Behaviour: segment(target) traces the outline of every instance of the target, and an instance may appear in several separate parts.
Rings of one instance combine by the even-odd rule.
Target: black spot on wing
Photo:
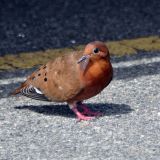
[[[47,78],[44,78],[45,83],[47,80]]]
[[[46,69],[46,65],[45,66],[44,64],[43,69]]]
[[[21,89],[21,94],[25,96],[33,99],[45,101],[50,101],[44,96],[46,95],[38,93],[34,87],[33,86],[29,86]]]

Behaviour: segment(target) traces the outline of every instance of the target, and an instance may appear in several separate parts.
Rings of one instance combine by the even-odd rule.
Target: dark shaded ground
[[[116,40],[126,38],[130,38],[142,36],[155,35],[160,34],[160,1],[158,0],[150,1],[152,0],[137,0],[131,1],[125,0],[121,1],[111,0],[100,0],[102,1],[94,0],[90,1],[82,0],[77,1],[65,0],[67,1],[59,0],[50,1],[52,0],[43,1],[41,0],[15,0],[11,1],[1,0],[0,3],[0,55],[4,55],[6,53],[15,53],[24,51],[41,50],[49,48],[53,48],[71,46],[73,42],[80,44],[95,40]]]
[[[45,105],[41,106],[18,106],[14,108],[17,109],[27,109],[32,111],[35,112],[46,115],[64,116],[65,117],[75,117],[75,114],[71,111],[67,105]],[[116,115],[127,114],[133,111],[130,106],[123,104],[113,104],[99,103],[97,104],[87,104],[92,110],[96,110],[102,113],[103,114],[102,116]]]

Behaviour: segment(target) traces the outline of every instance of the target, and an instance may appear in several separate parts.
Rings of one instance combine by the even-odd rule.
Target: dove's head
[[[85,49],[84,50],[83,55],[78,61],[78,63],[80,63],[84,61],[89,61],[91,59],[95,59],[99,60],[100,59],[104,59],[108,60],[110,59],[109,52],[107,47],[103,42],[99,41],[96,41],[92,42],[86,45]]]
[[[98,56],[103,58],[109,56],[109,52],[107,47],[103,42],[99,41],[95,41],[93,42],[92,42],[86,45],[85,49],[84,50],[84,55]]]

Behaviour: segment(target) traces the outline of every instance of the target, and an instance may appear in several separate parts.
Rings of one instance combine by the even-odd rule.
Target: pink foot
[[[83,109],[84,110],[80,113],[87,115],[94,116],[102,116],[102,113],[100,112],[95,112],[90,110],[87,106],[87,105],[81,103],[79,106],[81,106],[79,107]]]
[[[83,102],[78,102],[77,104],[79,107],[83,109],[83,111],[81,113],[85,115],[96,116],[101,116],[104,114],[100,112],[95,112],[90,110],[87,105],[83,104],[81,103]]]
[[[78,111],[77,106],[76,106],[72,108],[73,111],[76,115],[78,119],[78,121],[85,120],[91,120],[95,118],[93,117],[86,116],[82,114]]]

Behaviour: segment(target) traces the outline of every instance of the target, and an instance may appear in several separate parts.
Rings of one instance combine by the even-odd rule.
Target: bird
[[[27,78],[20,86],[12,92],[12,95],[20,94],[33,99],[45,101],[62,102],[67,102],[70,109],[74,112],[77,117],[79,121],[84,120],[90,120],[101,115],[101,113],[93,111],[87,106],[82,102],[100,93],[111,81],[113,77],[113,70],[112,65],[110,61],[110,56],[109,51],[105,43],[98,41],[94,41],[89,43],[85,46],[83,50],[79,51],[74,51],[68,54],[65,54],[56,58],[41,66],[36,70],[29,76]]]

